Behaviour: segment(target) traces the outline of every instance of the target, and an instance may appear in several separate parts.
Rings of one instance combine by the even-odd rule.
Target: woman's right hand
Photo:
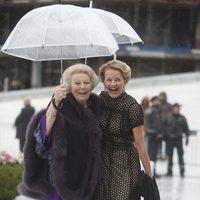
[[[67,89],[65,85],[63,84],[61,85],[59,85],[55,87],[54,94],[53,98],[55,102],[53,103],[53,100],[52,102],[48,108],[46,114],[46,131],[45,135],[48,136],[50,133],[52,127],[55,121],[57,114],[57,110],[55,106],[53,105],[55,103],[57,107],[58,107],[60,103],[62,100],[62,99],[66,98],[67,93]]]
[[[67,90],[66,86],[63,84],[56,86],[54,93],[54,97],[53,97],[55,100],[56,105],[58,106],[59,104],[62,100],[62,99],[66,98],[68,90],[67,92]]]

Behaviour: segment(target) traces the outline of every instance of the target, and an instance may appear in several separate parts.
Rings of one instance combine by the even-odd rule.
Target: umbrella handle
[[[60,64],[61,62],[61,71],[60,69],[61,73],[61,80],[60,81],[62,85],[63,83],[63,63],[62,58]]]
[[[113,55],[113,60],[116,60],[117,58],[117,56],[115,52]]]
[[[89,6],[89,8],[92,8],[93,6],[93,1],[90,1]]]
[[[87,65],[87,56],[85,59],[85,65]]]

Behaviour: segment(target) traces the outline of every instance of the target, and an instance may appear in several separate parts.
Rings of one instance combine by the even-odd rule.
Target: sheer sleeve
[[[36,140],[36,153],[41,157],[45,159],[50,159],[52,154],[51,153],[52,150],[51,145],[52,147],[51,143],[51,139],[50,137],[46,137],[45,135],[46,127],[46,117],[44,114],[41,118],[40,122],[34,133],[34,136]]]
[[[144,124],[144,118],[143,111],[140,105],[136,102],[131,106],[131,107],[129,111],[129,118],[131,123],[131,127],[134,128],[136,127]]]

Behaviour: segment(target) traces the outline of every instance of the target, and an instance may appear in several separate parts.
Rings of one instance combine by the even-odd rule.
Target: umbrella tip
[[[116,60],[117,58],[117,56],[115,52],[113,55],[113,60]]]
[[[93,6],[93,1],[90,1],[89,8],[92,8]]]

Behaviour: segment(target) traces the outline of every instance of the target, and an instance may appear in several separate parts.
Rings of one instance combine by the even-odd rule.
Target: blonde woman
[[[140,167],[140,159],[147,174],[151,177],[150,163],[144,141],[143,126],[143,112],[141,107],[134,98],[125,92],[125,87],[131,76],[131,69],[127,64],[118,60],[112,60],[101,66],[99,72],[102,83],[103,82],[105,89],[100,95],[101,104],[100,125],[103,133],[102,156],[102,179],[100,187],[98,200],[139,200],[140,196],[138,190],[137,185],[139,177]]]

